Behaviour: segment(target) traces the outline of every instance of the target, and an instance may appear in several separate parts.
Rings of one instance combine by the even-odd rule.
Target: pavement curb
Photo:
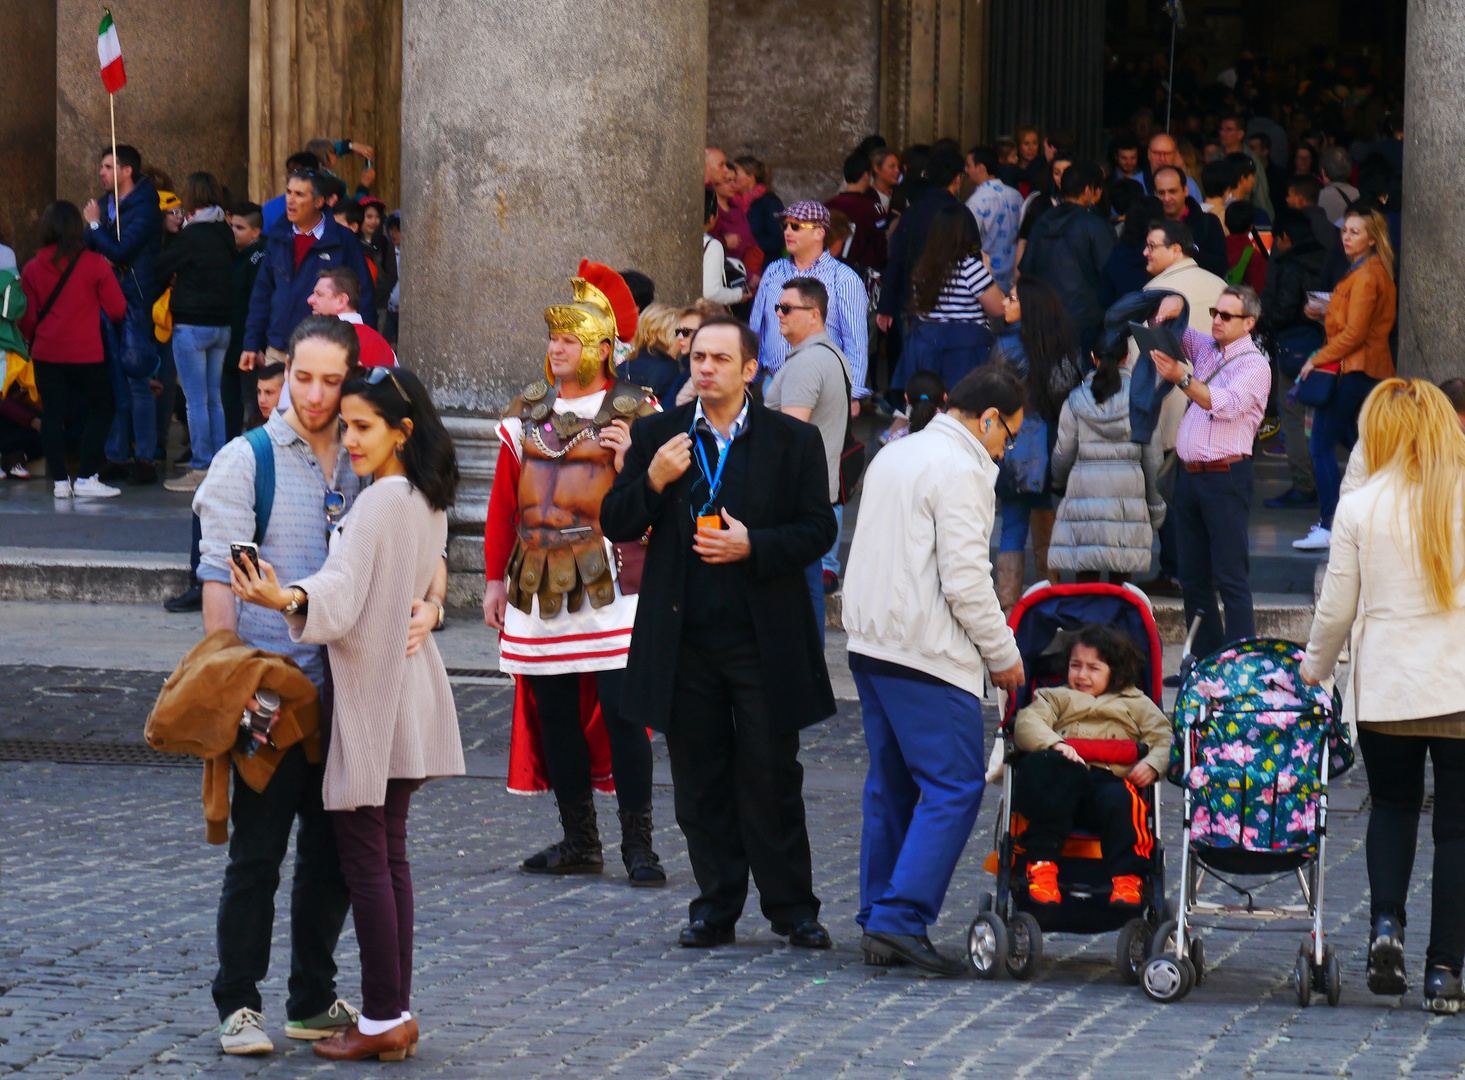
[[[184,591],[188,585],[188,557],[167,553],[111,552],[83,549],[44,549],[0,546],[0,600],[126,603],[157,604]]]

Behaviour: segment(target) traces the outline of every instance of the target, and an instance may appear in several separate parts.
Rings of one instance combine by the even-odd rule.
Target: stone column
[[[660,298],[677,305],[699,296],[702,157],[706,133],[708,0],[404,0],[402,100],[403,249],[399,355],[420,372],[447,413],[468,480],[452,523],[459,538],[452,559],[458,601],[481,575],[481,544],[465,537],[484,520],[494,450],[491,417],[542,369],[546,337],[543,307],[568,297],[568,282],[582,257],[649,274]]]
[[[989,120],[992,137],[1011,134],[1015,127],[1032,123],[1044,131],[1067,130],[1076,136],[1080,153],[1093,156],[1101,153],[1104,5],[1088,0],[1046,0],[1040,4],[1027,0],[990,0],[990,27]]]
[[[22,266],[39,247],[39,220],[46,206],[56,195],[56,4],[37,0],[0,0],[0,25],[7,27],[7,53],[15,61],[0,97],[0,144],[7,151],[0,158],[0,242],[13,247]]]
[[[1461,302],[1461,282],[1465,280],[1465,210],[1438,179],[1452,174],[1465,148],[1460,116],[1465,99],[1465,57],[1459,45],[1465,38],[1465,6],[1413,0],[1408,6],[1405,72],[1405,120],[1403,162],[1402,246],[1406,255],[1401,269],[1397,363],[1401,374],[1438,380],[1465,375],[1465,355],[1458,344],[1465,338],[1465,308]]]
[[[956,138],[964,150],[985,137],[985,105],[988,74],[988,25],[992,0],[883,0],[880,69],[881,132],[897,150],[916,143],[930,143],[942,137]]]

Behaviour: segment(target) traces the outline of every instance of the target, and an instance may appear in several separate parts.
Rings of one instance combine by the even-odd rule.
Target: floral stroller
[[[1174,720],[1175,737],[1168,779],[1182,788],[1184,812],[1177,917],[1156,929],[1155,950],[1140,972],[1141,989],[1155,1001],[1170,1002],[1184,997],[1204,975],[1204,948],[1191,923],[1195,917],[1239,922],[1307,919],[1312,932],[1299,949],[1293,976],[1298,1000],[1305,1008],[1316,989],[1336,1006],[1341,992],[1340,962],[1325,940],[1322,925],[1328,782],[1353,765],[1353,753],[1335,692],[1304,685],[1298,673],[1304,650],[1292,642],[1249,638],[1195,663],[1187,653]],[[1291,875],[1296,877],[1303,903],[1266,906],[1256,903],[1252,891],[1229,879],[1234,876],[1267,877],[1253,889]],[[1229,904],[1199,899],[1199,888],[1208,876],[1235,892],[1240,900]]]

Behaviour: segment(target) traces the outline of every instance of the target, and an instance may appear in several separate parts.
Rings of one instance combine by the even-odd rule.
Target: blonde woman
[[[626,381],[650,389],[661,402],[670,402],[682,370],[676,358],[678,351],[676,330],[678,324],[677,311],[664,304],[652,301],[640,313],[635,334],[630,345],[630,358],[617,367],[617,376]]]
[[[1305,537],[1292,543],[1299,550],[1327,550],[1342,477],[1334,450],[1339,443],[1351,448],[1357,436],[1357,420],[1362,403],[1379,381],[1394,377],[1395,369],[1388,339],[1395,322],[1397,294],[1393,276],[1394,257],[1384,216],[1376,210],[1361,207],[1346,213],[1341,230],[1341,244],[1352,265],[1333,291],[1325,313],[1326,344],[1301,367],[1299,384],[1316,370],[1337,375],[1335,387],[1327,403],[1315,409],[1309,446],[1320,503],[1320,520]]]
[[[1357,627],[1344,697],[1344,716],[1356,723],[1372,803],[1366,841],[1372,927],[1368,956],[1368,985],[1375,994],[1395,995],[1407,989],[1403,956],[1405,912],[1424,791],[1425,754],[1433,761],[1435,783],[1433,897],[1424,986],[1424,1008],[1437,1012],[1456,1013],[1463,1003],[1460,974],[1465,952],[1465,669],[1460,652],[1465,636],[1465,439],[1452,403],[1441,390],[1423,380],[1391,379],[1381,382],[1364,402],[1358,422],[1368,480],[1338,502],[1328,568],[1301,670],[1303,680],[1313,686],[1332,674],[1349,629]]]

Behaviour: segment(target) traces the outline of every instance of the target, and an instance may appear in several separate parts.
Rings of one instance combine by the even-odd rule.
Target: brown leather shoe
[[[405,1022],[405,1026],[408,1032],[409,1044],[407,1050],[408,1057],[415,1055],[419,1039],[419,1029],[417,1021],[414,1017]]]
[[[328,1039],[317,1041],[313,1047],[315,1054],[331,1060],[361,1060],[375,1056],[382,1061],[401,1061],[407,1056],[411,1042],[411,1035],[407,1023],[398,1025],[379,1035],[363,1035],[356,1024],[351,1025],[342,1032]]]

